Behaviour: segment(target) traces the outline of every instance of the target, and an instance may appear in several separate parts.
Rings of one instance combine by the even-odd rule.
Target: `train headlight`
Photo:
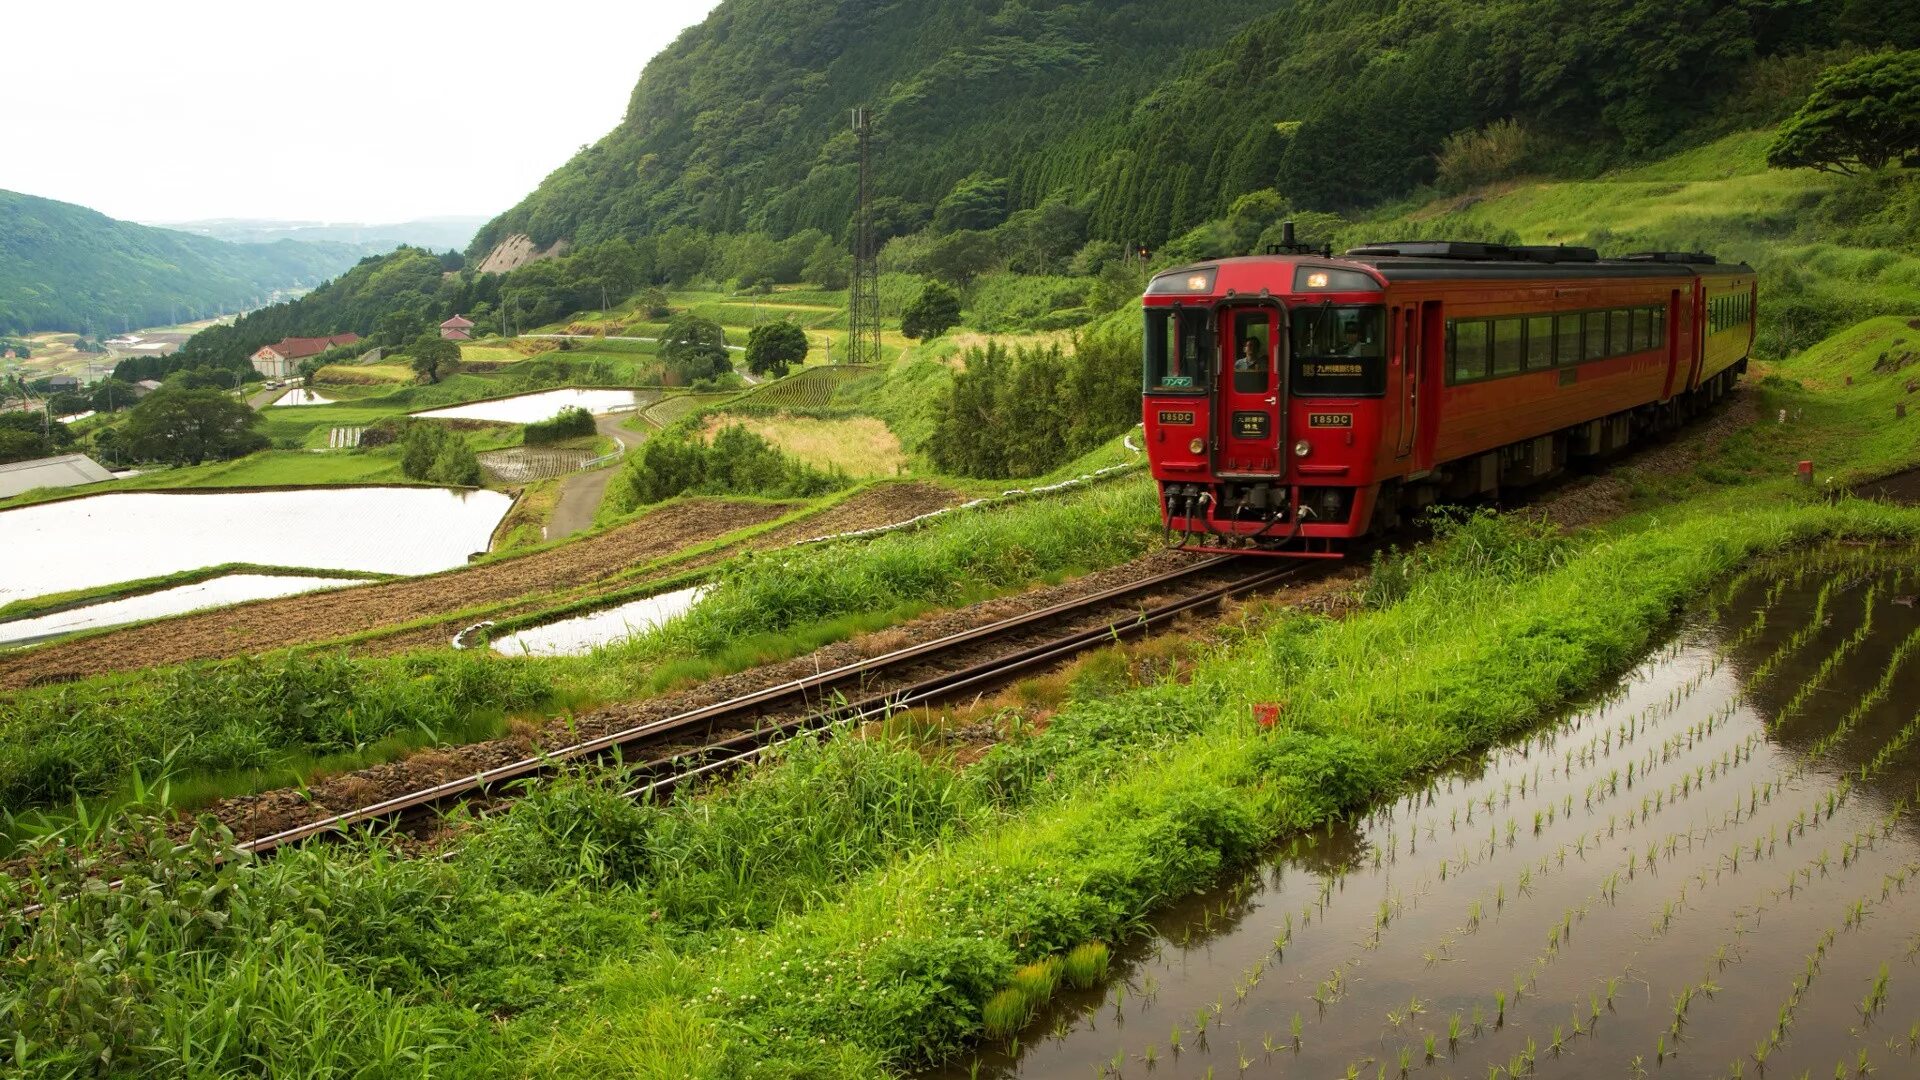
[[[1205,444],[1202,439],[1196,438],[1190,441],[1189,446],[1190,452],[1197,455],[1202,453],[1205,448]]]
[[[1309,454],[1311,447],[1310,443],[1305,440],[1300,440],[1295,443],[1293,449],[1294,454],[1298,457],[1304,457]]]

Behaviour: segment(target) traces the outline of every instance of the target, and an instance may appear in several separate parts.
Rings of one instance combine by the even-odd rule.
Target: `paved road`
[[[546,531],[546,539],[552,539],[572,535],[591,526],[609,482],[617,472],[620,463],[618,459],[601,467],[568,477],[563,483],[560,497]],[[596,427],[601,435],[614,439],[624,452],[630,452],[645,442],[645,433],[622,428],[620,424],[633,414],[629,411],[596,417]]]

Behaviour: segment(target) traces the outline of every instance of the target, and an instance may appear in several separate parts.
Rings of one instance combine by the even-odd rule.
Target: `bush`
[[[460,434],[432,421],[414,421],[407,425],[399,441],[402,449],[402,471],[408,478],[429,482],[467,486],[479,486],[482,478],[477,458],[471,448]]]
[[[1530,147],[1528,133],[1520,123],[1510,118],[1495,122],[1477,131],[1462,131],[1446,137],[1436,158],[1436,184],[1445,190],[1458,191],[1511,177],[1525,165]]]
[[[722,427],[708,443],[693,433],[664,433],[648,442],[628,467],[626,480],[635,504],[653,503],[682,494],[744,494],[768,497],[810,497],[846,486],[850,481],[842,473],[817,470],[784,453],[757,434],[738,424]]]
[[[1139,421],[1138,346],[1132,321],[1116,318],[1078,337],[1070,354],[1056,345],[1010,351],[996,342],[967,352],[965,369],[953,377],[926,449],[938,468],[960,475],[993,478],[1040,475],[1122,433]]]
[[[926,284],[915,299],[902,314],[902,333],[912,339],[919,340],[938,337],[959,322],[961,309],[959,297],[952,289],[936,280]]]
[[[524,426],[523,441],[525,445],[548,445],[572,438],[593,435],[596,430],[594,418],[586,409],[568,406],[547,420],[530,423]]]

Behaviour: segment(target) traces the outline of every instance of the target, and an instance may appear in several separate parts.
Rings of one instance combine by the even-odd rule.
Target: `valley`
[[[0,468],[69,485],[0,487],[0,1066],[22,1076],[1232,1077],[1602,1078],[1907,1075],[1920,1048],[1920,941],[1913,934],[1920,685],[1920,127],[1907,123],[1920,26],[1881,0],[1779,7],[1305,2],[845,5],[799,0],[724,0],[649,63],[617,125],[490,222],[461,251],[392,246],[127,343],[9,323],[6,312],[84,297],[80,259],[22,285],[0,272],[0,332],[29,352],[0,373]],[[280,247],[301,223],[212,221],[197,243]],[[130,261],[147,287],[214,286],[212,270]],[[1876,143],[1822,128],[1877,109]],[[1300,542],[1347,511],[1363,536]],[[1275,464],[1222,456],[1264,439]],[[71,454],[113,476],[46,466]]]

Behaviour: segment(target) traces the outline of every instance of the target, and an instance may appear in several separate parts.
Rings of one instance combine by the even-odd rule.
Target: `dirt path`
[[[592,525],[609,483],[620,468],[621,461],[617,460],[602,467],[574,475],[566,480],[545,533],[547,539],[557,539],[579,533]],[[646,434],[619,426],[631,414],[620,413],[598,416],[595,421],[598,433],[617,442],[624,453],[630,453],[645,441]]]
[[[117,671],[255,653],[285,646],[330,639],[429,616],[590,583],[697,543],[776,518],[792,509],[791,504],[743,503],[718,500],[697,500],[676,504],[579,542],[521,557],[420,578],[344,589],[204,612],[68,642],[0,654],[0,690]]]

